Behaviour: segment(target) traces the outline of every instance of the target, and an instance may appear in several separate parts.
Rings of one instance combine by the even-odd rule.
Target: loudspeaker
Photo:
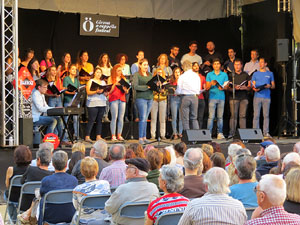
[[[260,143],[263,139],[263,135],[261,129],[238,129],[238,131],[239,139],[243,141],[244,142]]]
[[[279,62],[285,62],[289,60],[289,39],[276,39],[276,44],[277,48],[275,49],[277,49],[276,54],[276,61]]]
[[[200,130],[184,130],[182,140],[185,144],[196,144],[210,142],[212,141],[211,134],[209,130],[205,130],[204,129]]]
[[[20,144],[28,146],[31,148],[32,148],[33,144],[33,119],[31,118],[20,118],[19,121],[19,140]]]

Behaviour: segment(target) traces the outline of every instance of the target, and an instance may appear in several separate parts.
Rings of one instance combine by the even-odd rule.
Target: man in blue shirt
[[[215,116],[215,111],[217,107],[217,117],[218,123],[217,121],[218,129],[218,134],[217,138],[220,139],[224,139],[223,130],[223,117],[225,98],[225,94],[224,90],[227,86],[226,81],[228,84],[228,78],[227,74],[221,71],[221,63],[220,59],[217,58],[213,60],[213,71],[208,73],[206,79],[206,89],[209,90],[209,113],[208,124],[208,128],[212,133],[213,124]]]
[[[269,71],[268,72],[266,68],[267,64],[264,58],[260,58],[259,61],[260,70],[254,73],[251,81],[252,83],[253,90],[255,91],[253,103],[254,110],[253,123],[253,128],[259,128],[260,111],[262,107],[263,109],[264,124],[263,127],[263,133],[265,137],[270,137],[269,130],[269,113],[271,98],[271,90],[269,89],[275,89],[275,87],[274,76],[272,72]]]

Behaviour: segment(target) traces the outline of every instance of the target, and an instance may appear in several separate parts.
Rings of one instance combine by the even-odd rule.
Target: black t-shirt
[[[287,200],[283,203],[285,204],[283,205],[285,210],[290,213],[292,213],[300,215],[300,203],[294,202]]]
[[[241,72],[240,74],[235,73],[234,81],[235,85],[240,85],[242,82],[247,81],[244,85],[247,86],[248,84],[249,79],[250,79],[249,75],[245,72]],[[235,98],[236,100],[240,100],[247,99],[248,93],[248,91],[246,90],[235,90]],[[230,73],[228,77],[230,82],[232,82],[233,81],[232,77],[232,73]],[[229,96],[231,100],[232,98],[232,93],[233,92],[229,91]]]
[[[180,60],[176,58],[174,58],[169,55],[168,54],[169,66],[172,70],[177,67],[181,67]]]
[[[221,54],[220,53],[215,51],[213,54],[209,54],[209,53],[204,57],[203,58],[203,63],[206,61],[209,61],[211,64],[211,66],[209,66],[202,64],[205,65],[204,66],[202,70],[203,73],[206,74],[209,72],[211,72],[213,70],[212,65],[213,60],[216,58],[220,59],[222,65],[223,65],[223,61],[224,62]]]

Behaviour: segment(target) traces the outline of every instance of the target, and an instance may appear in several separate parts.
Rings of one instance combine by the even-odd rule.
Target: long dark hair
[[[84,158],[84,154],[82,153],[83,152],[77,151],[73,153],[72,154],[69,164],[69,171],[73,172],[72,171],[76,163],[80,160]]]
[[[78,52],[77,59],[77,63],[81,68],[83,66],[81,58],[84,53],[87,53],[88,55],[88,51],[86,50],[82,50]]]
[[[72,64],[71,59],[70,62],[68,64],[68,68],[65,68],[65,64],[64,59],[67,54],[69,54],[71,58],[71,54],[69,52],[65,52],[62,57],[61,62],[61,66],[63,70],[69,70],[69,68],[70,68]]]
[[[104,65],[102,61],[102,59],[106,54],[108,58],[108,60],[106,65],[108,68],[112,67],[111,64],[109,56],[107,53],[102,53],[99,58],[98,63],[98,64],[100,67],[104,67]]]
[[[53,57],[53,53],[51,49],[46,49],[44,52],[44,59],[46,63],[46,68],[48,68],[47,59],[46,61],[46,56],[48,51],[51,51],[52,55],[52,58],[50,60],[51,64],[54,65],[55,65],[55,61]]]
[[[35,70],[32,68],[32,64],[36,61],[38,61],[37,58],[36,59],[35,57],[31,59],[28,64],[27,67],[32,76],[35,74],[39,77],[40,71],[39,70]]]

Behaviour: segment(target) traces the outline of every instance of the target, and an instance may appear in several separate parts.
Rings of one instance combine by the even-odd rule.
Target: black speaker
[[[260,143],[263,139],[263,135],[261,129],[238,129],[238,131],[239,139],[243,141],[244,142]]]
[[[182,140],[185,144],[196,144],[210,142],[212,141],[211,134],[209,130],[205,130],[204,129],[200,130],[184,130]]]
[[[285,62],[289,60],[289,39],[276,39],[276,44],[277,48],[275,49],[277,49],[276,54],[276,61],[279,62]]]
[[[33,146],[33,119],[31,118],[20,118],[19,121],[19,140],[20,144],[25,145],[31,147]]]

